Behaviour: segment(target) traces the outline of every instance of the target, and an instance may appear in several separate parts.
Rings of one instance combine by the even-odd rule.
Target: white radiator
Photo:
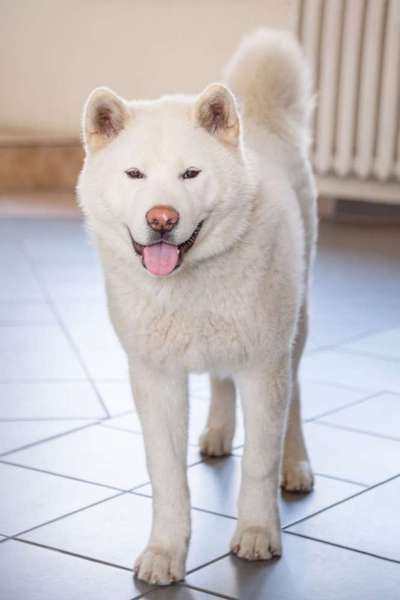
[[[314,141],[312,151],[315,170],[319,180],[320,193],[328,195],[400,203],[400,0],[300,0],[298,35],[312,67],[317,98],[317,107],[314,116]]]

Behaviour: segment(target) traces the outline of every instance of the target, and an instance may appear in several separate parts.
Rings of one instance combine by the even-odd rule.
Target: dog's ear
[[[107,87],[100,87],[93,90],[86,102],[83,113],[82,134],[86,151],[95,151],[103,147],[115,138],[126,126],[132,118],[132,115],[125,100],[120,97]]]
[[[238,146],[240,134],[240,121],[235,99],[233,95],[227,87],[218,83],[210,85],[200,94],[195,103],[193,113],[195,123],[202,127],[225,143]]]

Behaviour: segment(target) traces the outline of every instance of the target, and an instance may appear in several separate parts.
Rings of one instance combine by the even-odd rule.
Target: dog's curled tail
[[[239,101],[244,119],[262,124],[281,137],[295,142],[306,138],[309,118],[313,105],[311,94],[311,80],[308,67],[299,44],[290,33],[276,30],[259,30],[243,38],[242,42],[225,69],[225,78],[228,85]]]

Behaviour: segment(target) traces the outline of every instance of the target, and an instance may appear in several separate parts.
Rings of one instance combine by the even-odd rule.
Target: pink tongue
[[[167,275],[173,271],[177,264],[179,256],[179,252],[177,247],[172,245],[161,242],[150,246],[145,246],[143,250],[143,259],[146,267],[153,275]]]

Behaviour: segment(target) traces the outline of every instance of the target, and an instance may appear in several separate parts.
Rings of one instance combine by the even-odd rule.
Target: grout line
[[[140,489],[149,485],[151,485],[151,483],[150,479],[145,482],[137,485],[136,485],[128,490],[126,490],[132,493],[136,493],[136,490]],[[204,463],[204,459],[201,459],[193,463],[187,464],[186,467],[187,470],[193,467]],[[152,498],[152,495],[147,495],[143,493],[137,493],[136,495],[144,496],[147,497]]]
[[[39,440],[5,452],[0,454],[0,459],[11,454],[34,447],[46,442],[54,440],[80,431],[97,425],[102,422],[101,420],[97,420],[81,426],[77,427],[55,435],[44,438]]]
[[[49,293],[49,292],[40,275],[35,264],[27,252],[24,246],[24,237],[22,233],[22,250],[29,265],[32,273],[42,292],[57,322],[69,344],[75,355],[100,404],[106,416],[110,416],[108,409],[86,364],[78,348],[73,339]]]
[[[384,362],[393,363],[397,364],[399,359],[393,356],[391,357],[372,353],[374,352],[362,351],[356,351],[347,349],[342,346],[338,348],[340,348],[340,353],[347,354],[351,356],[355,355],[374,359],[379,362]]]
[[[101,419],[102,421],[108,418],[107,417],[93,416],[86,417],[78,416],[71,416],[69,417],[35,417],[27,418],[23,417],[9,418],[0,418],[0,423],[28,422],[64,422],[80,420],[83,421],[88,421],[92,422]]]
[[[184,589],[196,591],[199,591],[213,598],[222,598],[226,600],[239,600],[235,597],[223,595],[220,593],[202,588],[186,583],[186,580],[182,580],[184,581],[174,583],[167,586],[167,589],[175,590]],[[155,586],[149,590],[137,596],[130,600],[144,600],[149,597],[149,594],[154,592],[159,591],[158,597],[162,600],[162,591],[165,587]]]
[[[17,538],[19,539],[10,538],[17,542],[43,548],[60,553],[66,555],[75,557],[92,562],[130,572],[132,572],[132,568],[125,567],[117,564],[86,556],[81,554],[51,546],[41,543],[23,539]],[[145,593],[147,593],[151,590],[149,590]]]
[[[187,570],[187,575],[190,575],[217,562],[226,558],[230,556],[231,552],[230,551],[226,553],[211,560],[188,571]]]
[[[384,439],[396,442],[400,442],[400,437],[397,438],[395,437],[366,430],[362,430],[351,427],[345,425],[341,425],[334,423],[327,422],[321,421],[314,423],[325,427],[342,430],[369,436],[374,437],[380,439]]]
[[[105,402],[104,401],[90,372],[83,357],[82,356],[78,347],[75,343],[72,336],[69,331],[65,324],[56,307],[50,300],[51,304],[50,305],[54,315],[71,347],[75,354],[98,400],[106,416],[110,418],[110,413]]]
[[[133,573],[133,569],[121,565],[85,555],[30,540],[13,537],[7,538],[17,542],[18,542],[50,550],[66,555],[75,557],[92,562]],[[229,552],[205,563],[188,571],[185,576],[189,575],[212,564],[229,556],[231,552]],[[237,600],[236,598],[216,593],[193,586],[189,584],[184,583],[179,586],[182,587],[186,587],[205,592],[215,596],[229,600]],[[143,584],[150,586],[150,589],[138,596],[135,596],[134,599],[146,597],[147,594],[154,590],[159,590],[159,587],[151,587],[151,584]]]
[[[191,505],[190,507],[192,511],[193,510],[204,513],[232,520],[237,521],[237,517],[230,515],[225,514],[195,506],[196,505]],[[136,487],[132,489],[129,493],[145,498],[153,500],[153,496],[143,493],[138,492]]]
[[[371,552],[365,551],[355,548],[321,539],[312,537],[307,535],[295,532],[289,531],[285,531],[285,533],[298,537],[310,540],[310,541],[319,542],[324,544],[360,554],[365,555],[385,561],[397,564],[400,564],[400,561],[395,559],[378,555]]]
[[[38,321],[32,322],[26,321],[11,321],[13,320],[4,321],[0,320],[0,328],[21,328],[19,327],[27,328],[50,327],[50,326],[55,328],[56,324],[55,320],[51,321]]]
[[[204,513],[232,520],[237,521],[238,517],[236,516],[226,514],[196,506],[191,504],[191,510],[193,510]],[[325,506],[324,508],[309,514],[302,519],[310,518],[318,514],[324,510],[327,510],[337,504],[331,504],[333,505]],[[152,495],[148,494],[142,493],[135,488],[135,491],[131,490],[132,494],[150,499],[153,499]],[[283,531],[287,528],[298,523],[300,521],[294,521],[293,523],[289,523],[283,526],[281,529]],[[368,486],[360,484],[353,482],[346,481],[346,483],[351,483],[362,487],[364,491]],[[342,501],[354,497],[349,495],[349,497],[342,499]],[[283,492],[280,493],[284,499]],[[317,474],[315,475],[322,476]]]
[[[48,307],[48,303],[45,299],[41,299],[34,298],[30,299],[13,299],[7,300],[1,299],[0,302],[0,306],[5,305],[20,305],[22,306],[27,304],[31,304],[44,305]],[[45,324],[51,324],[53,321],[46,323],[39,323],[40,325]]]
[[[119,415],[105,418],[100,424],[103,427],[105,427],[120,431],[128,432],[133,434],[143,436],[143,432],[138,430],[134,430],[127,427],[120,426],[111,424],[108,424],[108,421],[116,417],[125,416],[129,415],[132,411],[127,411]],[[191,443],[189,439],[188,443],[188,447],[195,448],[199,448],[199,444],[192,442]],[[231,456],[233,455],[233,451],[241,448],[244,444],[237,444],[232,447],[232,451]],[[195,464],[199,464],[197,461]],[[192,464],[189,466],[194,466]],[[200,462],[204,461],[199,461]]]
[[[354,338],[350,338],[343,341],[338,344],[322,346],[310,351],[306,352],[304,356],[313,357],[321,353],[328,352],[332,352],[354,356],[369,358],[385,363],[397,363],[399,358],[384,356],[370,352],[349,350],[344,347],[345,345],[350,344],[363,338],[380,333],[380,330],[371,333],[367,335],[357,336]]]
[[[122,491],[107,497],[85,506],[79,508],[54,518],[35,526],[17,533],[8,538],[15,540],[26,534],[56,522],[62,520],[71,516],[89,509],[101,504],[119,497],[128,493],[129,492]],[[27,539],[22,541],[28,541]]]
[[[318,379],[310,378],[302,378],[300,382],[300,386],[305,383],[317,384],[327,386],[325,387],[335,388],[340,390],[344,390],[356,393],[369,394],[373,393],[372,391],[364,388],[360,388],[351,386],[345,384],[328,381],[323,381]]]
[[[376,397],[380,396],[384,392],[374,392],[367,395],[343,405],[322,413],[310,418],[303,420],[308,423],[313,422],[317,420],[336,413],[365,402]]]
[[[0,464],[5,464],[11,466],[22,468],[28,470],[37,472],[74,481],[81,483],[85,483],[91,485],[119,492],[130,492],[132,488],[126,489],[120,488],[106,484],[96,482],[69,475],[47,470],[32,466],[1,459],[0,460]]]
[[[352,484],[364,488],[370,488],[369,484],[341,477],[335,476],[329,474],[317,472],[314,471],[314,475],[323,478],[329,479],[335,481]],[[242,459],[242,454],[239,454],[237,451],[240,448],[236,448],[236,453],[234,451],[231,456],[237,458]],[[308,423],[313,421],[307,421]]]
[[[26,385],[48,383],[52,384],[67,383],[88,383],[87,379],[83,378],[59,378],[55,379],[47,378],[29,378],[20,380],[16,379],[3,379],[0,381],[0,385],[7,385],[14,384],[21,385],[28,384]],[[106,382],[109,380],[100,380]]]
[[[335,351],[337,350],[349,353],[356,354],[363,354],[365,353],[354,352],[346,350],[342,350],[344,345],[351,344],[358,341],[371,336],[376,335],[380,333],[386,333],[394,329],[397,329],[397,327],[383,328],[379,328],[375,327],[371,329],[366,329],[364,332],[345,338],[338,343],[318,346],[313,350],[308,351],[306,355],[311,355],[317,353],[321,351]],[[376,357],[376,355],[372,355],[372,356]]]
[[[357,481],[340,477],[338,477],[323,473],[314,472],[314,475],[319,477],[341,482],[346,483],[352,484],[363,488],[367,488],[370,487],[369,484],[362,483]]]
[[[238,598],[236,597],[224,595],[220,593],[206,589],[195,586],[191,584],[184,583],[181,587],[184,587],[210,595],[212,597],[222,598],[228,600],[238,600]]]
[[[309,519],[314,517],[319,514],[324,512],[344,503],[354,499],[355,498],[376,488],[388,483],[397,478],[400,477],[400,473],[363,489],[326,507],[323,508],[310,515],[297,520],[290,525],[284,527],[283,530],[286,531],[286,527],[292,527]]]
[[[110,424],[107,423],[110,419],[115,417],[107,417],[101,424],[102,427],[106,427],[108,429],[112,429],[118,431],[122,431],[137,435],[143,436],[142,432],[140,431],[134,430],[127,427],[117,426]]]

